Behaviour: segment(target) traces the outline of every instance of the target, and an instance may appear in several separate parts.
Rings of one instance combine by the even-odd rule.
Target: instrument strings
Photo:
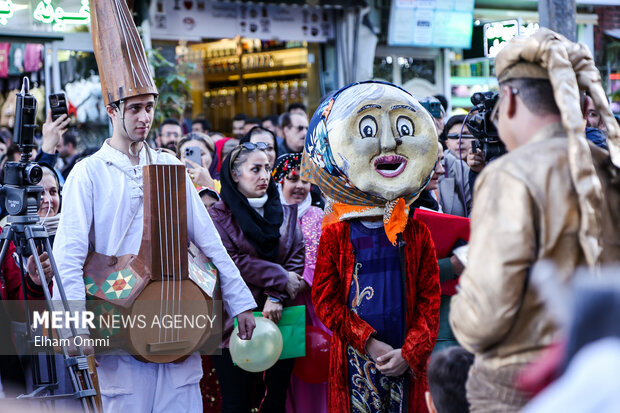
[[[181,222],[180,215],[179,200],[179,196],[176,196],[176,213],[177,223],[176,227],[177,229],[177,234],[178,246],[176,249],[179,255],[178,264],[178,274],[179,278],[178,295],[178,313],[181,314],[181,289],[182,285],[181,278],[181,273],[182,269],[181,264],[181,255],[184,251],[184,247],[181,243],[180,228]],[[175,168],[175,181],[179,186],[178,172],[178,168]],[[180,340],[180,326],[177,330],[177,340]],[[182,184],[185,185],[184,181]]]
[[[169,197],[170,205],[169,203],[170,211],[170,215],[166,217],[168,222],[170,223],[170,233],[171,239],[170,248],[167,252],[167,256],[172,257],[171,270],[171,274],[168,272],[168,281],[172,277],[171,284],[172,284],[170,309],[173,323],[170,328],[170,341],[174,341],[174,317],[176,309],[175,306],[175,292],[176,276],[175,249],[175,236],[173,224],[175,222],[172,220],[174,213],[172,188],[173,190],[171,171],[171,167],[165,167],[168,173],[168,179],[169,187],[167,192]]]
[[[155,173],[156,177],[157,211],[157,215],[158,223],[161,223],[162,216],[161,211],[162,200],[161,198],[159,178],[159,173]],[[160,267],[162,271],[164,267],[163,258],[163,245],[162,230],[161,225],[158,225],[159,229],[159,243],[160,259],[161,265]],[[163,300],[164,284],[162,279],[161,286],[160,309],[159,318],[161,321],[163,313]],[[158,343],[161,343],[161,324],[158,331]]]
[[[182,264],[180,254],[183,250],[179,225],[181,221],[178,195],[177,191],[173,195],[173,189],[177,187],[173,183],[178,183],[178,170],[168,165],[158,165],[156,174],[157,192],[157,215],[159,231],[159,246],[162,277],[161,284],[160,311],[160,319],[158,337],[158,342],[162,344],[162,328],[163,330],[163,343],[180,339],[180,329],[174,321],[176,313],[181,314],[182,280]],[[163,320],[163,315],[171,317],[171,324]],[[174,169],[174,176],[170,170]],[[178,290],[177,287],[177,274],[178,276]]]

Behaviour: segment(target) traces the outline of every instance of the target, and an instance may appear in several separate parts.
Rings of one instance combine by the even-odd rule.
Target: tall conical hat
[[[159,94],[152,78],[145,52],[130,12],[125,0],[90,0],[91,20],[91,30],[95,55],[101,80],[103,97],[106,105],[131,97],[146,94]]]

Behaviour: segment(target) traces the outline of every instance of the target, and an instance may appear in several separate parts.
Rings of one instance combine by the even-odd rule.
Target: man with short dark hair
[[[248,133],[251,129],[257,126],[260,126],[261,123],[259,119],[255,117],[246,118],[243,129],[244,131],[244,135]]]
[[[430,413],[465,413],[469,412],[469,404],[466,397],[466,390],[465,386],[470,368],[474,360],[474,355],[462,348],[457,346],[453,346],[440,351],[435,352],[431,357],[428,369],[428,378],[429,390],[425,394],[428,409]]]
[[[275,134],[277,137],[279,134],[279,127],[278,116],[274,115],[270,115],[265,117],[261,120],[261,126],[265,129],[269,130]]]
[[[232,121],[232,137],[236,138],[237,139],[241,139],[244,135],[244,127],[247,117],[248,116],[242,113],[238,113],[240,114],[235,115]]]
[[[467,397],[473,412],[519,412],[529,399],[528,395],[516,388],[515,379],[522,368],[536,358],[542,350],[557,339],[558,328],[555,320],[544,307],[541,296],[530,279],[534,265],[541,260],[555,264],[555,275],[563,282],[569,281],[577,267],[587,265],[591,268],[620,258],[619,248],[608,241],[618,235],[613,232],[606,233],[604,223],[614,228],[613,214],[608,213],[602,192],[604,177],[611,173],[609,154],[586,141],[580,109],[577,79],[604,100],[597,69],[588,50],[547,29],[541,29],[529,38],[514,38],[496,57],[496,68],[500,96],[491,117],[508,152],[485,167],[476,180],[471,218],[471,234],[466,268],[460,279],[459,291],[451,301],[450,324],[459,343],[476,355],[467,383]],[[580,62],[574,68],[570,62]]]
[[[210,122],[205,118],[199,117],[201,118],[196,118],[192,123],[192,132],[197,132],[206,134],[210,134],[209,133],[212,127]]]
[[[158,148],[163,148],[168,149],[176,153],[176,146],[178,142],[181,138],[183,134],[181,125],[179,121],[175,119],[171,118],[166,118],[159,127],[155,141]]]
[[[287,113],[291,114],[297,114],[302,115],[307,117],[307,108],[303,103],[297,102],[295,102],[288,105],[287,109]]]
[[[78,154],[77,151],[77,137],[74,133],[70,132],[65,132],[60,140],[58,147],[59,157],[62,164],[60,168],[59,168],[63,177],[66,179],[68,175],[74,166]]]
[[[280,155],[287,153],[298,153],[303,151],[306,134],[308,130],[308,125],[309,125],[307,117],[296,113],[292,114],[285,113],[281,118],[281,127],[283,135],[283,141],[277,150]]]

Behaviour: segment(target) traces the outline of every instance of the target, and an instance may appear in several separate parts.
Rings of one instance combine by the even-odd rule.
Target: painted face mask
[[[302,165],[302,177],[319,186],[328,199],[329,203],[324,225],[340,220],[365,217],[382,216],[388,237],[392,242],[396,242],[396,234],[404,230],[409,205],[415,200],[431,178],[437,158],[437,135],[432,118],[409,93],[392,84],[371,81],[350,85],[340,90],[320,105],[312,118],[305,143],[304,161]]]

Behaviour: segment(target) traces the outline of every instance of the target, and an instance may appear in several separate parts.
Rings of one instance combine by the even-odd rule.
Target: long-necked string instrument
[[[186,190],[185,184],[186,176],[185,167],[181,165],[148,165],[143,167],[144,216],[141,246],[138,255],[126,255],[119,257],[110,257],[91,251],[86,261],[84,272],[87,282],[87,294],[128,310],[131,319],[136,320],[143,316],[147,323],[147,327],[137,325],[127,329],[127,334],[121,334],[126,348],[137,358],[144,361],[162,363],[177,361],[186,357],[201,347],[217,328],[199,328],[196,319],[204,322],[205,316],[215,314],[214,300],[216,292],[205,287],[205,283],[197,284],[209,272],[217,278],[216,270],[206,257],[192,246],[193,253],[188,253]],[[190,272],[194,275],[193,279],[189,277]]]
[[[143,168],[144,196],[144,224],[141,248],[137,259],[131,264],[132,268],[151,280],[134,303],[132,314],[137,315],[157,311],[158,318],[161,322],[154,328],[146,331],[136,330],[130,331],[130,342],[138,354],[146,360],[153,362],[169,362],[190,354],[207,338],[207,334],[199,329],[186,328],[185,316],[190,316],[210,313],[209,298],[189,277],[185,167],[181,165],[150,165]]]

